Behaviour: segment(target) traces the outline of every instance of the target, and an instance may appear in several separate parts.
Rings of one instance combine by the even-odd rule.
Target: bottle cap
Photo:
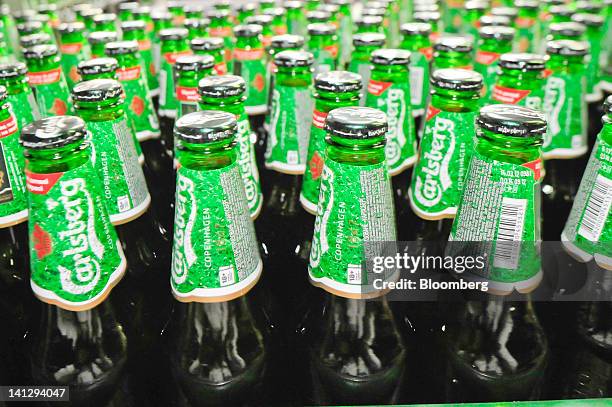
[[[96,31],[89,34],[87,39],[90,44],[105,44],[109,42],[118,41],[118,36],[117,32],[111,31]]]
[[[58,32],[61,34],[66,34],[85,31],[85,26],[82,22],[76,21],[74,22],[63,23],[58,26]]]
[[[17,26],[17,30],[20,35],[25,35],[34,33],[38,32],[42,30],[42,23],[39,21],[26,21],[26,22],[18,24]]]
[[[262,12],[262,14],[274,16],[272,17],[281,17],[285,15],[286,14],[286,10],[284,8],[280,7],[275,7],[273,8],[267,9]]]
[[[41,13],[47,13],[56,12],[57,10],[57,5],[55,4],[39,4],[37,8],[38,12]]]
[[[496,105],[489,105],[481,108],[479,114],[476,119],[476,124],[481,128],[495,133],[513,137],[541,137],[546,133],[547,125],[544,114],[536,110],[515,105],[498,104]]]
[[[90,19],[97,15],[105,13],[104,12],[101,8],[93,7],[89,7],[91,8],[87,8],[80,11],[80,16],[85,19]]]
[[[362,11],[362,16],[375,16],[382,17],[386,16],[387,12],[386,8],[364,8]]]
[[[480,38],[487,39],[494,39],[500,41],[512,41],[515,35],[515,29],[511,27],[505,26],[485,26],[478,31]]]
[[[236,116],[228,112],[205,110],[191,113],[183,116],[176,121],[174,129],[174,135],[180,140],[190,143],[197,143],[199,144],[217,142],[234,138],[237,126]]]
[[[576,22],[592,27],[598,27],[602,26],[604,22],[604,18],[600,15],[585,13],[578,13],[571,16],[572,21]]]
[[[388,129],[388,122],[386,114],[379,110],[367,107],[345,107],[331,110],[326,118],[325,129],[331,134],[342,138],[353,139],[366,139],[380,137],[384,137]]]
[[[441,19],[441,15],[440,12],[434,11],[424,11],[420,12],[415,12],[413,16],[414,21],[418,22],[422,22],[429,23],[437,22]]]
[[[185,28],[190,29],[198,29],[204,27],[208,27],[210,24],[210,20],[206,18],[189,18],[185,20],[183,24]]]
[[[206,17],[207,17],[212,20],[213,19],[218,19],[216,20],[222,19],[226,19],[228,18],[230,14],[228,10],[222,9],[209,9],[206,13]]]
[[[118,4],[117,7],[119,11],[132,11],[140,7],[138,2],[124,2]]]
[[[511,24],[511,19],[505,16],[498,16],[487,15],[480,17],[479,22],[479,23],[481,27],[492,26],[510,26]]]
[[[334,35],[336,32],[336,28],[333,24],[325,23],[311,23],[313,24],[308,24],[307,29],[309,35]]]
[[[483,1],[475,0],[471,0],[466,2],[464,6],[466,10],[475,10],[486,11],[488,8],[488,3]]]
[[[546,53],[551,54],[569,56],[582,56],[587,55],[589,51],[589,44],[581,41],[567,40],[556,40],[554,41],[549,41],[546,46]]]
[[[72,91],[72,97],[75,102],[99,102],[115,98],[124,94],[121,84],[117,81],[112,79],[95,79],[81,82],[75,85]]]
[[[563,22],[559,23],[553,23],[549,25],[549,33],[553,35],[567,36],[572,37],[579,37],[583,35],[586,30],[585,25],[575,22]]]
[[[495,7],[491,9],[491,15],[496,16],[505,16],[513,20],[518,16],[518,9],[513,7]]]
[[[241,95],[246,92],[246,83],[242,77],[234,75],[223,75],[219,76],[211,76],[201,79],[198,85],[198,93],[204,97],[228,97]]]
[[[568,5],[564,4],[560,5],[556,5],[550,6],[549,11],[550,14],[565,17],[570,17],[575,13],[574,9],[570,8]]]
[[[257,9],[257,5],[254,3],[245,3],[238,5],[237,10],[239,12],[253,12]]]
[[[131,54],[138,52],[139,47],[137,41],[118,41],[114,42],[110,42],[105,45],[105,53],[107,56],[111,56]]]
[[[178,40],[185,40],[188,36],[188,30],[184,28],[170,28],[164,29],[159,31],[159,37],[161,41]]]
[[[23,54],[26,59],[41,59],[46,57],[53,56],[58,54],[58,50],[56,45],[51,44],[40,44],[24,49]]]
[[[20,143],[25,149],[38,150],[57,148],[84,139],[87,132],[85,122],[81,118],[74,116],[53,116],[38,120],[27,125],[21,130]]]
[[[499,66],[506,69],[513,69],[527,71],[541,70],[545,69],[547,57],[543,55],[526,53],[508,53],[501,56],[499,62]]]
[[[286,50],[280,52],[275,55],[274,60],[275,65],[285,67],[308,67],[313,65],[314,61],[313,55],[309,52],[298,50]]]
[[[332,15],[334,15],[338,13],[340,8],[338,5],[334,4],[320,4],[318,7],[318,9],[323,11],[328,12]]]
[[[81,75],[96,75],[105,73],[114,72],[118,69],[118,61],[114,58],[96,58],[80,62],[77,67],[77,72]]]
[[[145,16],[150,17],[153,21],[153,14],[150,7],[148,6],[143,5],[139,5],[139,7],[131,11],[135,19],[136,18],[140,18]],[[132,21],[136,21],[138,20],[134,20]]]
[[[317,22],[326,22],[330,20],[331,18],[331,13],[321,10],[314,10],[306,13],[306,17],[308,21]]]
[[[401,25],[400,30],[402,35],[428,35],[432,32],[432,27],[430,23],[420,22],[413,23],[406,23]]]
[[[187,14],[200,14],[200,16],[203,12],[203,7],[199,6],[201,5],[191,4],[186,4],[183,8],[184,12]]]
[[[205,38],[195,38],[190,41],[190,47],[192,51],[210,51],[222,49],[224,48],[224,42],[222,38],[216,37],[207,37]]]
[[[45,44],[49,44],[51,41],[51,36],[46,33],[34,33],[36,34],[31,34],[20,37],[20,43],[23,48],[29,48],[35,45]]]
[[[302,36],[289,34],[284,34],[280,35],[274,36],[271,39],[271,48],[275,49],[300,48],[304,46],[304,39]]]
[[[434,44],[433,49],[436,51],[454,52],[467,53],[471,52],[473,48],[472,42],[465,37],[459,36],[443,36]]]
[[[21,62],[16,62],[12,63],[8,63],[0,64],[0,78],[6,79],[7,78],[12,78],[22,76],[27,74],[27,68],[25,63]]]
[[[233,32],[236,37],[255,37],[261,34],[263,27],[259,25],[255,24],[246,24],[242,25],[238,25],[234,27]]]
[[[356,26],[361,27],[377,27],[382,25],[384,20],[385,19],[381,16],[371,15],[366,15],[359,18],[354,21],[354,22]]]
[[[120,25],[122,32],[131,31],[145,30],[146,28],[146,24],[144,21],[140,20],[130,20],[122,22],[121,23]]]
[[[378,33],[360,33],[353,35],[352,41],[354,46],[384,46],[386,40],[385,35]]]
[[[300,9],[304,7],[304,5],[302,1],[292,0],[288,1],[283,2],[282,6],[286,9]]]
[[[431,76],[430,82],[433,86],[444,89],[460,91],[473,91],[480,90],[483,85],[483,76],[479,73],[471,70],[451,68],[439,69],[434,71]]]
[[[314,86],[316,90],[341,93],[342,92],[352,92],[362,90],[362,77],[358,74],[346,71],[329,71],[327,72],[319,73],[314,80]]]
[[[384,65],[408,65],[410,62],[411,53],[409,51],[401,49],[379,49],[372,52],[370,60],[373,64]]]
[[[536,9],[540,6],[539,5],[538,1],[530,0],[516,0],[514,4],[516,8],[531,9]]]
[[[117,19],[117,15],[113,13],[102,13],[104,14],[99,14],[94,16],[92,20],[93,20],[94,24],[110,23],[114,24]]]
[[[245,21],[246,24],[255,24],[264,27],[271,25],[273,19],[272,16],[263,14],[257,14],[259,15],[255,15],[247,17]]]
[[[174,67],[175,70],[180,72],[193,71],[200,71],[213,68],[215,64],[215,60],[213,56],[209,55],[185,55],[177,58]]]

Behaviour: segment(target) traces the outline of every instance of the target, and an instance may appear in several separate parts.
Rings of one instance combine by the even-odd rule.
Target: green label
[[[111,221],[115,224],[125,223],[139,216],[147,210],[151,200],[142,169],[138,161],[138,154],[136,150],[134,138],[125,116],[113,121],[88,122],[87,127],[92,136],[93,149],[92,162],[101,179],[102,195],[106,202]]]
[[[249,115],[254,114],[262,114],[266,112],[267,108],[268,86],[266,79],[267,77],[267,69],[265,61],[265,50],[261,48],[247,50],[243,49],[234,49],[233,53],[234,61],[234,73],[242,77],[245,81],[247,85],[245,107]]]
[[[499,284],[497,288],[503,291],[511,291],[515,288],[523,290],[539,282],[533,281],[541,276],[537,243],[540,239],[540,181],[542,165],[541,159],[519,165],[495,160],[475,151],[470,164],[461,201],[452,228],[450,241],[480,242],[484,245],[490,245],[486,252],[493,261],[490,267],[486,268],[480,276]]]
[[[249,216],[246,197],[242,184],[237,163],[219,169],[202,171],[190,169],[180,166],[177,171],[177,180],[171,284],[174,296],[181,301],[215,302],[227,301],[245,294],[256,282],[261,274],[262,264],[252,221]]]
[[[416,147],[416,136],[411,107],[410,86],[407,81],[398,83],[371,80],[368,85],[366,99],[366,106],[379,109],[387,114],[389,129],[387,133],[385,150],[387,163],[389,167],[390,176],[396,175],[413,165],[417,158]]]
[[[312,125],[310,132],[307,159],[307,166],[303,177],[300,198],[300,202],[305,209],[312,214],[316,214],[319,195],[321,176],[322,175],[325,161],[325,150],[326,146],[325,139],[326,133],[324,129],[325,122],[328,112],[317,111],[316,107],[313,111]]]
[[[276,84],[272,94],[271,115],[271,120],[265,159],[266,167],[280,172],[292,174],[300,174],[304,173],[309,140],[310,122],[313,109],[313,104],[310,87],[292,87]]]
[[[129,119],[133,124],[138,141],[143,141],[160,136],[159,124],[156,113],[155,113],[143,70],[141,65],[128,68],[119,68],[117,71],[117,76],[123,87],[126,98],[125,101],[127,114]]]
[[[586,78],[581,75],[570,75],[553,73],[547,79],[543,104],[543,110],[547,117],[548,127],[543,147],[544,158],[574,158],[585,154],[588,148],[587,143],[587,129],[588,119],[587,106],[584,97],[586,85]]]
[[[582,178],[581,183],[572,208],[561,237],[564,244],[569,251],[584,262],[588,261],[595,257],[596,262],[601,266],[608,269],[612,269],[612,252],[610,244],[612,240],[612,217],[610,211],[612,200],[612,146],[599,136],[591,154],[589,162]]]
[[[323,48],[318,48],[311,51],[314,57],[314,74],[315,76],[320,73],[327,72],[334,70],[336,66],[337,57],[338,53],[338,47],[335,43],[334,45]]]
[[[411,95],[412,111],[413,115],[417,116],[421,116],[425,113],[425,109],[429,92],[429,62],[425,56],[420,52],[414,52],[411,54],[410,73],[410,79],[409,79]]]
[[[19,135],[18,126],[15,118],[11,112],[10,117],[0,122],[0,228],[10,226],[21,222],[27,219],[28,215],[28,203],[26,191],[24,172],[25,159],[23,155],[23,151],[19,143]]]
[[[309,276],[313,283],[335,294],[345,296],[360,295],[368,282],[365,264],[366,253],[364,247],[365,243],[388,241],[396,241],[394,209],[390,180],[385,162],[373,165],[359,166],[342,163],[327,158],[321,179],[320,193],[309,265]]]
[[[9,94],[7,99],[16,118],[19,129],[20,130],[28,124],[40,119],[40,114],[36,100],[32,91],[28,89],[27,91],[14,94]]]
[[[411,206],[417,215],[425,219],[453,218],[456,213],[464,187],[465,177],[473,151],[474,123],[477,112],[458,113],[443,111],[429,106],[420,147],[419,159],[414,169],[409,195]]]
[[[98,177],[90,163],[86,163],[67,172],[44,174],[26,173],[31,215],[29,221],[31,274],[31,285],[34,292],[41,300],[72,310],[86,310],[94,307],[106,297],[112,288],[122,277],[126,267],[126,263],[121,246],[104,205],[104,201],[97,181]]]
[[[259,215],[262,205],[263,199],[255,155],[253,139],[255,135],[251,130],[247,115],[244,113],[236,119],[238,119],[237,137],[236,138],[239,148],[238,163],[246,194],[247,204],[251,218],[254,219]]]
[[[67,82],[69,89],[73,88],[75,84],[81,81],[80,75],[78,74],[77,67],[79,63],[90,58],[90,54],[89,47],[83,43],[74,43],[70,44],[60,44],[61,58],[61,66]]]
[[[29,85],[33,88],[38,105],[42,118],[69,114],[73,114],[72,103],[70,97],[69,89],[60,67],[49,71],[39,72],[28,72]]]

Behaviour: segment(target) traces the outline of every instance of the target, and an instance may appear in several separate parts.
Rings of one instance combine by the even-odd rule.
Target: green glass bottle
[[[539,14],[539,2],[532,0],[518,0],[514,3],[518,10],[518,14],[515,20],[516,33],[515,40],[515,52],[535,52],[539,50],[542,37],[541,36],[541,24],[538,18]]]
[[[315,11],[321,4],[320,0],[309,0],[305,1],[305,8],[308,12],[313,11]]]
[[[465,10],[463,18],[463,30],[466,34],[472,38],[473,42],[477,41],[480,24],[480,18],[484,16],[488,9],[488,3],[480,0],[470,0],[465,2]]]
[[[379,33],[384,34],[383,19],[381,16],[374,16],[368,15],[357,19],[354,22],[356,29],[356,33]]]
[[[124,22],[134,20],[135,16],[133,14],[134,11],[140,7],[138,2],[127,1],[129,2],[124,2],[117,4],[117,10],[118,16],[121,22]]]
[[[431,25],[428,23],[406,23],[401,26],[401,31],[403,38],[399,47],[411,51],[410,77],[412,112],[414,116],[419,117],[424,115],[429,93],[429,85],[430,63],[433,57],[433,49],[429,37],[431,30]]]
[[[102,185],[92,164],[92,146],[83,120],[73,116],[56,116],[34,122],[23,129],[20,141],[25,150],[26,164],[26,181],[29,192],[29,224],[31,263],[31,285],[35,295],[41,300],[67,310],[80,311],[91,309],[104,301],[113,287],[120,281],[126,271],[126,260],[114,229],[109,218]]]
[[[161,52],[161,40],[159,34],[162,30],[172,28],[172,17],[169,12],[156,11],[151,13],[151,18],[153,22],[153,29],[150,33],[152,44],[153,61],[155,69],[156,75],[158,78],[158,88],[160,92],[159,81],[160,70],[162,61]]]
[[[118,81],[107,79],[93,79],[95,80],[81,82],[74,87],[72,93],[77,113],[86,121],[88,130],[94,135],[91,139],[94,153],[93,161],[94,169],[100,178],[106,205],[108,210],[111,222],[116,225],[129,222],[144,214],[150,205],[151,199],[147,186],[136,148],[137,141],[127,118],[122,87]]]
[[[316,75],[322,72],[328,72],[336,69],[338,62],[339,51],[338,44],[338,39],[336,33],[336,29],[334,25],[325,23],[308,24],[308,39],[307,50],[312,53],[315,59],[314,66],[314,74]]]
[[[156,71],[152,46],[152,42],[146,32],[146,25],[145,21],[139,20],[129,20],[121,23],[122,37],[124,41],[137,41],[139,54],[142,59],[144,68],[146,74],[145,76],[151,97],[159,95],[159,84]]]
[[[179,56],[188,55],[192,53],[187,42],[188,31],[183,28],[171,28],[162,30],[159,33],[161,44],[161,61],[159,73],[160,90],[158,115],[162,118],[162,131],[167,133],[171,131],[172,125],[164,126],[164,119],[171,122],[176,116],[178,105],[175,95],[175,85],[173,79],[173,66]]]
[[[0,19],[1,23],[0,28],[3,38],[7,45],[6,49],[8,54],[15,58],[15,49],[17,45],[18,41],[15,20],[11,14],[10,9],[6,4],[0,5]]]
[[[8,89],[0,84],[0,178],[3,188],[0,194],[0,229],[8,228],[28,220],[28,196],[26,190],[26,180],[24,174],[25,162],[22,149],[19,144],[20,130],[18,121],[14,113],[12,104],[8,101]],[[22,269],[21,273],[26,272]]]
[[[173,27],[182,27],[185,19],[186,18],[184,10],[184,3],[179,1],[169,1],[167,5],[168,10],[172,16],[172,23]]]
[[[147,140],[160,137],[160,131],[159,124],[148,87],[146,71],[144,67],[144,62],[139,53],[138,41],[121,41],[106,44],[105,52],[108,57],[114,58],[118,61],[117,77],[123,88],[125,96],[125,102],[127,117],[134,129],[137,140],[141,143]]]
[[[314,11],[309,11],[306,13],[306,17],[308,24],[317,23],[331,23],[331,17],[332,19],[331,13],[327,12],[328,11],[316,10],[312,10]]]
[[[478,32],[479,39],[474,64],[474,70],[481,74],[484,79],[484,84],[482,89],[481,104],[483,104],[490,99],[490,94],[496,81],[498,66],[498,62],[501,55],[511,52],[515,33],[515,29],[510,27],[500,26],[490,26],[481,28]]]
[[[540,6],[539,19],[541,26],[541,38],[546,38],[549,33],[549,25],[551,24],[552,16],[550,10],[551,7],[565,4],[564,0],[544,0],[540,2]]]
[[[307,166],[303,179],[300,196],[300,202],[305,210],[311,214],[316,216],[319,197],[320,183],[325,161],[325,123],[328,113],[337,108],[353,106],[358,106],[361,96],[362,84],[361,77],[357,74],[344,71],[330,71],[315,76],[313,97],[315,101],[306,162]]]
[[[80,63],[77,67],[77,71],[80,76],[82,81],[87,81],[95,79],[112,79],[117,80],[118,78],[116,72],[118,68],[118,61],[114,58],[95,58]]]
[[[204,77],[199,83],[198,88],[200,96],[200,110],[209,110],[224,111],[233,114],[238,122],[237,132],[236,136],[238,145],[238,159],[240,172],[246,193],[248,207],[251,218],[255,219],[261,210],[263,199],[256,162],[254,146],[252,141],[254,137],[246,113],[244,105],[246,89],[246,83],[241,77],[230,75]]]
[[[568,5],[564,4],[562,5],[556,5],[549,7],[549,11],[551,15],[550,23],[568,22],[572,21],[572,16],[575,12],[574,8]]]
[[[261,12],[263,12],[266,10],[267,10],[271,9],[275,7],[275,0],[259,0],[258,4],[260,13]]]
[[[195,18],[195,19],[199,19],[203,17],[203,9],[200,5],[194,4],[185,4],[183,8],[185,15],[186,19]]]
[[[597,138],[584,173],[571,211],[561,235],[561,240],[566,251],[581,262],[589,262],[593,260],[600,267],[608,270],[612,270],[612,253],[609,242],[612,238],[612,224],[610,194],[612,186],[612,170],[610,166],[610,155],[612,151],[612,96],[608,96],[604,104],[603,127]]]
[[[258,14],[245,19],[245,24],[251,24],[260,25],[262,28],[262,43],[265,49],[267,49],[270,47],[272,38],[275,35],[273,30],[272,23],[273,19],[270,15]]]
[[[4,86],[7,90],[7,101],[11,106],[12,111],[16,118],[18,126],[20,130],[28,124],[36,120],[40,120],[40,112],[34,95],[28,83],[27,68],[25,64],[21,62],[7,64],[0,64],[0,85]]]
[[[466,8],[466,4],[465,0],[452,0],[443,2],[443,24],[445,28],[445,32],[450,33],[458,33],[462,32],[462,22]]]
[[[581,41],[586,40],[585,34],[586,32],[586,26],[582,24],[574,22],[565,22],[561,23],[553,23],[549,25],[548,30],[547,41],[562,40],[570,40]]]
[[[80,17],[79,21],[83,22],[85,25],[88,33],[95,31],[93,17],[97,15],[103,14],[105,12],[100,8],[94,7],[85,8],[79,11],[79,17]]]
[[[432,72],[438,69],[450,68],[469,69],[473,69],[473,63],[472,59],[473,55],[473,43],[464,37],[454,36],[443,36],[433,45],[433,51]]]
[[[31,48],[24,50],[24,55],[28,69],[28,77],[30,86],[32,87],[38,104],[40,113],[43,118],[53,115],[63,115],[73,111],[72,104],[70,97],[70,92],[60,65],[60,59],[58,48],[54,45],[37,45]]]
[[[274,8],[265,9],[263,12],[264,15],[269,15],[273,17],[272,25],[272,29],[275,35],[282,35],[287,34],[286,10],[281,7],[272,7]]]
[[[227,69],[227,65],[224,58],[224,44],[223,39],[215,37],[209,37],[205,38],[197,38],[190,41],[190,48],[195,55],[209,55],[214,58],[215,62],[213,69],[216,75],[223,75],[228,73]]]
[[[57,29],[60,24],[60,21],[57,10],[57,5],[52,3],[47,4],[39,4],[37,8],[38,13],[44,15],[48,17],[49,26],[53,29]]]
[[[257,7],[255,3],[248,2],[243,4],[238,5],[237,9],[236,20],[238,24],[246,24],[246,19],[249,17],[254,16]]]
[[[84,35],[85,29],[84,23],[79,22],[60,24],[58,28],[59,36],[59,47],[61,54],[61,63],[64,75],[65,75],[69,89],[72,89],[76,83],[80,82],[80,77],[77,71],[77,67],[80,62],[87,60],[91,58],[91,51]]]
[[[287,33],[295,35],[306,36],[306,23],[304,2],[297,0],[290,0],[283,2],[283,6],[286,10],[286,15]]]
[[[386,37],[382,34],[376,33],[365,33],[361,34],[355,34],[353,37],[353,42],[354,50],[347,70],[359,74],[362,78],[363,89],[366,89],[369,82],[370,74],[370,60],[372,52],[385,46]]]
[[[512,27],[516,28],[516,20],[518,16],[519,12],[516,7],[506,6],[502,6],[498,7],[493,7],[489,13],[493,16],[500,16],[507,17],[510,21]]]
[[[490,262],[482,271],[464,274],[461,278],[488,281],[489,290],[495,293],[508,294],[515,290],[521,293],[528,293],[538,286],[542,278],[541,261],[538,248],[541,235],[540,189],[542,170],[542,156],[541,147],[547,126],[544,115],[539,111],[515,105],[489,105],[481,109],[476,120],[476,135],[473,155],[466,176],[462,196],[452,228],[450,241],[454,241],[453,248],[460,248],[462,242],[469,246],[475,244],[469,242],[484,242],[483,248]]]
[[[239,25],[234,27],[233,33],[236,38],[235,47],[233,51],[233,74],[243,77],[247,84],[247,91],[246,95],[245,108],[249,116],[263,115],[267,112],[268,96],[268,88],[266,66],[266,54],[261,39],[262,26],[256,25]]]
[[[209,10],[206,16],[210,20],[209,33],[210,37],[217,37],[223,39],[225,45],[224,50],[225,54],[224,55],[226,64],[229,72],[233,72],[233,62],[232,57],[234,46],[234,41],[232,25],[230,18],[229,12],[225,10]]]
[[[424,125],[418,161],[415,166],[409,193],[410,205],[417,216],[427,221],[438,221],[442,219],[455,217],[464,187],[464,180],[473,151],[474,121],[478,113],[480,92],[483,85],[483,77],[479,73],[462,69],[441,69],[433,72],[431,77],[432,93]]]
[[[501,26],[512,27],[512,22],[509,17],[503,16],[498,16],[486,15],[479,18],[479,23],[480,27],[495,26]]]
[[[600,15],[584,13],[580,13],[572,15],[571,20],[582,24],[587,27],[586,34],[587,39],[590,45],[590,59],[587,70],[587,89],[586,98],[587,102],[595,102],[601,100],[603,96],[602,91],[596,86],[599,82],[601,73],[600,61],[602,53],[602,45],[605,43],[603,35],[606,33],[603,30],[604,18]]]
[[[184,27],[188,29],[188,40],[196,38],[202,38],[208,36],[208,28],[210,21],[205,18],[187,18],[184,22]]]
[[[364,10],[362,12],[362,17],[371,16],[375,17],[379,17],[383,19],[382,25],[384,34],[388,43],[392,45],[392,41],[390,37],[392,33],[390,27],[389,20],[390,22],[390,13],[388,8],[387,3],[376,3],[366,3]],[[393,42],[395,39],[393,37]]]
[[[309,52],[288,50],[276,53],[274,61],[276,67],[274,83],[274,89],[271,96],[271,118],[265,156],[265,165],[268,169],[287,174],[303,174],[305,170],[313,105],[311,96],[313,55]]]
[[[382,49],[372,52],[371,59],[372,67],[370,79],[367,89],[366,106],[381,110],[387,115],[388,125],[385,148],[387,165],[391,176],[396,176],[414,165],[417,159],[416,134],[411,105],[410,83],[409,81],[410,75],[409,71],[411,54],[408,50],[394,49]]]
[[[496,83],[492,89],[490,103],[516,104],[538,110],[542,111],[542,104],[544,84],[544,72],[546,64],[546,57],[538,54],[531,54],[509,53],[501,56],[498,63],[499,69]]]
[[[116,14],[112,13],[104,13],[97,15],[93,16],[93,31],[117,31],[117,26],[116,24],[118,19]]]
[[[115,42],[119,40],[118,32],[113,31],[94,31],[89,34],[87,38],[90,47],[91,53],[91,58],[99,58],[104,57],[104,53],[105,45],[110,42]]]
[[[212,75],[215,62],[214,58],[209,55],[190,55],[179,57],[174,66],[174,81],[176,85],[176,96],[179,103],[177,117],[181,117],[186,114],[194,112],[198,110],[198,103],[200,99],[198,92],[198,84],[204,77]]]
[[[436,11],[432,12],[414,12],[413,19],[415,22],[426,23],[430,24],[431,29],[430,30],[429,38],[431,43],[435,43],[440,37],[442,31],[440,27],[441,14]]]

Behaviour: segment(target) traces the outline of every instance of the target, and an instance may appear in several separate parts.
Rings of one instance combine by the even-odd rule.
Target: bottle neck
[[[99,102],[87,102],[75,101],[74,104],[79,116],[87,122],[94,122],[113,121],[125,115],[124,104],[124,99],[118,97]]]
[[[332,35],[311,35],[308,41],[308,46],[309,50],[314,51],[320,50],[328,46],[336,44],[334,38]]]
[[[234,139],[224,140],[218,142],[197,144],[184,142],[177,138],[176,143],[177,158],[180,165],[193,170],[203,171],[220,169],[228,166],[236,162],[237,156],[236,144]]]
[[[236,40],[235,48],[244,50],[257,49],[263,48],[261,40],[259,36],[255,36],[253,37],[237,37]]]
[[[51,70],[56,69],[60,67],[60,57],[57,55],[50,56],[38,59],[39,58],[34,58],[26,59],[26,61],[29,72],[42,72]]]
[[[419,35],[404,35],[400,48],[415,52],[421,50],[419,49],[427,48],[431,47],[431,42],[427,36]]]
[[[530,70],[532,71],[526,71],[515,69],[507,69],[501,68],[498,77],[498,84],[505,87],[516,89],[528,89],[533,90],[542,88],[542,71]]]
[[[64,34],[60,36],[60,43],[63,44],[74,44],[81,43],[81,44],[85,42],[85,39],[82,32],[78,31],[77,32],[73,32]]]
[[[123,31],[123,39],[127,41],[131,41],[135,40],[136,41],[140,41],[146,39],[146,34],[144,30],[131,30],[129,31]]]
[[[284,67],[278,66],[275,78],[275,80],[278,85],[290,87],[306,87],[310,86],[312,82],[312,78],[311,67]]]
[[[89,161],[91,151],[89,142],[85,140],[80,140],[59,148],[38,150],[25,149],[24,154],[26,158],[26,169],[31,172],[43,174],[65,172],[76,168]]]
[[[434,64],[437,69],[446,68],[463,68],[471,66],[471,52],[444,51],[439,51],[434,54]]]
[[[326,137],[327,149],[327,154],[329,158],[337,162],[357,166],[365,166],[383,163],[385,159],[385,136],[365,139],[349,139],[336,136],[328,133]]]
[[[125,54],[113,56],[117,61],[118,65],[119,68],[124,69],[135,67],[140,65],[140,61],[135,53],[131,53],[129,54]]]
[[[551,54],[547,66],[549,69],[556,73],[561,73],[576,74],[583,73],[585,70],[584,57],[576,55],[577,56],[564,56],[555,54]]]
[[[464,91],[450,90],[437,87],[434,86],[432,90],[431,103],[433,107],[444,111],[461,113],[478,111],[479,107],[480,90],[468,91]]]
[[[380,47],[373,45],[369,46],[365,46],[361,45],[363,46],[356,46],[353,55],[353,59],[357,61],[368,63],[369,63],[370,57],[372,52],[379,48]]]
[[[165,54],[168,53],[174,53],[181,52],[189,50],[188,44],[186,40],[166,40],[162,41],[161,52]]]
[[[398,83],[407,83],[409,75],[409,65],[385,65],[373,64],[373,68],[371,72],[371,79],[380,81]]]
[[[116,74],[116,72],[108,72],[96,74],[86,75],[88,74],[83,74],[81,75],[82,81],[85,81],[97,79],[110,79],[117,80],[118,78]]]
[[[29,87],[26,75],[23,75],[10,78],[0,79],[0,84],[6,87],[7,91],[9,95],[17,95],[17,94],[30,92],[30,87]]]
[[[512,49],[512,41],[506,40],[499,40],[492,38],[481,38],[479,42],[479,46],[478,50],[481,51],[496,53],[501,55],[502,54],[510,52]]]
[[[201,110],[220,110],[232,113],[237,116],[244,114],[244,102],[246,98],[243,93],[242,95],[233,96],[229,97],[202,97],[199,104]]]
[[[197,88],[200,80],[208,76],[212,75],[212,69],[204,69],[206,70],[192,71],[181,71],[178,73],[176,82],[178,86],[190,88]]]
[[[327,113],[334,109],[342,107],[357,106],[360,100],[360,95],[359,91],[349,92],[333,92],[315,91],[314,95],[315,101],[315,109],[320,112]]]
[[[172,28],[172,24],[170,20],[153,20],[154,28],[155,33],[159,33],[161,30],[166,29]]]
[[[541,151],[542,139],[535,137],[516,137],[508,136],[481,129],[477,129],[476,150],[483,155],[498,161],[512,163],[521,165],[541,158]]]

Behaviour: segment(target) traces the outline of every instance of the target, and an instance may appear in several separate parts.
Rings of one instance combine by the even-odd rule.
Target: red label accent
[[[437,41],[440,37],[440,33],[438,32],[433,32],[429,34],[429,38],[432,43],[438,42]]]
[[[176,96],[179,101],[184,102],[198,102],[199,98],[198,89],[196,88],[186,87],[176,86]]]
[[[550,13],[551,12],[543,11],[540,15],[540,19],[543,21],[550,21],[552,16]]]
[[[76,54],[80,52],[84,44],[80,43],[69,43],[67,44],[61,44],[60,46],[60,50],[62,54],[72,55]]]
[[[551,69],[544,69],[542,75],[543,78],[546,78],[550,76],[553,72]]]
[[[32,233],[32,239],[33,247],[36,252],[38,259],[42,259],[52,252],[52,241],[48,232],[44,231],[38,224],[35,224]]]
[[[391,82],[385,82],[373,80],[371,79],[368,84],[367,89],[368,92],[376,96],[379,96],[387,90],[392,84]]]
[[[426,116],[426,121],[428,121],[430,120],[438,114],[441,110],[433,107],[430,105],[429,104]]]
[[[140,51],[146,50],[150,50],[151,48],[151,42],[149,39],[145,39],[143,40],[139,40],[138,42],[138,46]]]
[[[255,49],[251,49],[247,50],[243,49],[233,49],[233,57],[237,60],[242,61],[253,60],[257,60],[263,58],[264,54],[264,48],[257,48]]]
[[[531,27],[535,24],[536,20],[532,18],[520,17],[516,17],[515,22],[516,26],[520,28],[527,28]]]
[[[537,182],[541,177],[542,164],[542,160],[538,158],[536,160],[522,164],[522,166],[528,168],[532,170],[534,174],[534,178]]]
[[[66,102],[61,99],[57,98],[56,98],[53,103],[51,108],[48,110],[52,113],[59,116],[60,115],[65,115],[68,109],[67,106]]]
[[[324,129],[325,121],[326,121],[327,113],[321,112],[315,109],[314,111],[313,109],[313,125],[318,128],[320,129]]]
[[[273,26],[273,30],[275,34],[276,35],[282,35],[287,33],[287,27],[285,26],[275,26],[274,28]]]
[[[265,80],[262,74],[258,73],[256,75],[251,83],[254,88],[259,92],[262,92],[265,86]]]
[[[127,81],[136,80],[141,77],[140,76],[141,72],[141,68],[139,65],[134,67],[128,68],[120,68],[116,70],[119,81]]]
[[[209,28],[209,32],[210,36],[215,37],[224,37],[231,36],[232,32],[232,28],[230,27],[218,27],[214,28]]]
[[[477,21],[474,21],[473,26],[476,28],[480,28],[481,26],[481,24],[479,20],[475,20]]]
[[[10,114],[10,117],[5,120],[0,122],[0,138],[4,138],[9,136],[17,132],[18,128],[16,121],[12,114]]]
[[[81,78],[79,74],[78,73],[77,66],[72,66],[68,74],[69,78],[75,83],[76,83],[80,82]]]
[[[52,70],[40,72],[29,72],[28,75],[30,85],[42,85],[55,83],[59,81],[61,76],[61,68],[57,68]]]
[[[324,165],[324,161],[319,152],[315,151],[311,160],[309,164],[309,169],[312,176],[312,179],[315,180],[319,179],[323,171]]]
[[[152,61],[149,65],[149,73],[154,76],[156,76],[155,64]]]
[[[223,75],[227,73],[227,66],[225,62],[220,62],[222,63],[216,64],[213,68],[214,70],[217,75]]]
[[[271,45],[272,36],[262,36],[262,45],[266,48]]]
[[[334,58],[336,58],[339,52],[338,47],[335,43],[334,45],[325,46],[324,49],[325,50],[330,53],[330,55]]]
[[[37,194],[46,195],[62,176],[63,172],[44,174],[33,173],[26,170],[25,172],[26,176],[26,185],[28,189],[32,193]]]
[[[147,34],[153,31],[154,29],[154,24],[151,20],[151,22],[147,22],[145,30]]]
[[[134,96],[130,104],[130,107],[133,112],[136,113],[137,116],[141,116],[144,111],[145,107],[145,105],[144,100],[140,97],[138,96]]]
[[[521,90],[504,87],[499,86],[495,85],[492,90],[492,98],[497,101],[508,104],[516,104],[527,96],[531,91],[529,90]]]
[[[476,62],[477,62],[484,65],[490,65],[497,60],[498,60],[501,54],[493,52],[482,51],[478,51],[476,54]]]
[[[433,57],[433,48],[431,47],[420,48],[419,51],[422,55],[423,54],[428,61],[431,61]]]
[[[174,65],[177,59],[181,56],[187,55],[191,55],[192,52],[189,50],[185,50],[187,51],[176,52],[164,53],[164,58],[169,64]]]

